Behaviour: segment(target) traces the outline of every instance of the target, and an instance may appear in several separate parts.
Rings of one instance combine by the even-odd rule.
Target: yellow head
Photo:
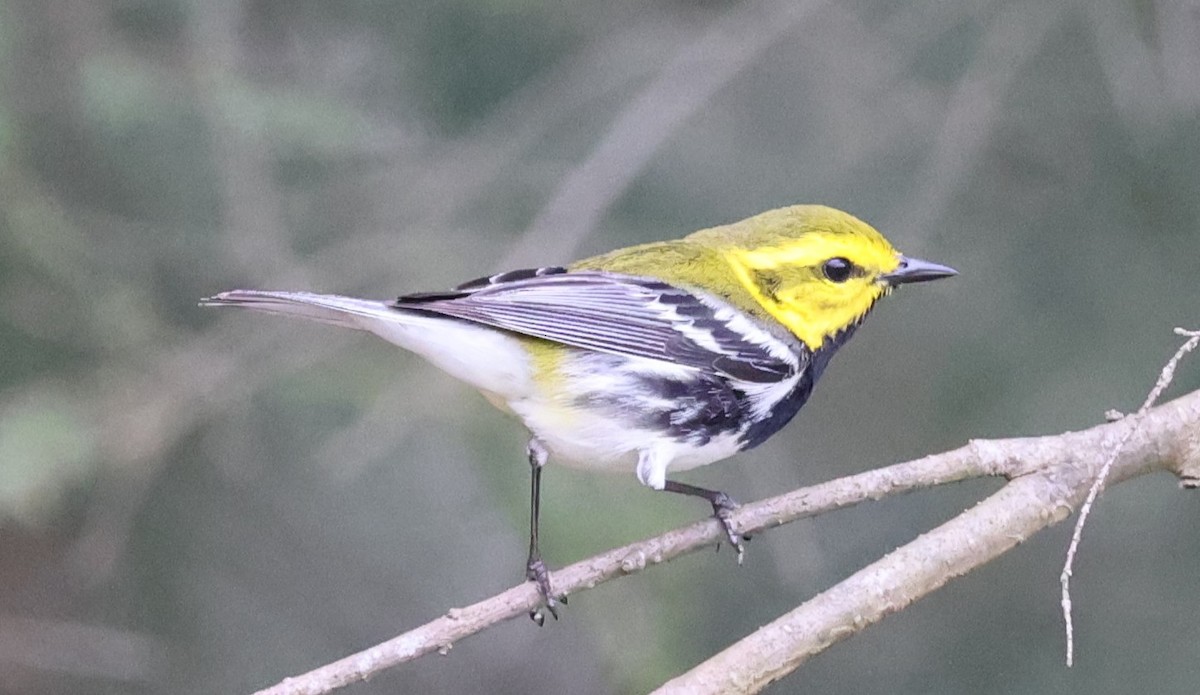
[[[929,280],[956,274],[952,268],[902,256],[876,229],[851,215],[828,207],[805,205],[772,210],[731,225],[697,232],[686,239],[716,249],[730,266],[737,279],[764,309],[813,350],[845,329],[858,323],[878,300],[899,284]]]

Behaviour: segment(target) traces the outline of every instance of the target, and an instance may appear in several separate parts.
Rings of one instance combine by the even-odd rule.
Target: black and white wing
[[[512,272],[473,281],[449,291],[401,296],[392,306],[398,309],[433,312],[589,350],[661,360],[718,373],[747,382],[772,383],[789,379],[807,366],[807,354],[793,349],[740,312],[718,300],[682,289],[657,279],[595,271],[569,271],[558,267]]]

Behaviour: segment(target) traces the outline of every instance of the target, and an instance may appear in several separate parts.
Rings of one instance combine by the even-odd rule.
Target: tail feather
[[[268,313],[300,317],[337,326],[368,331],[396,345],[419,354],[447,373],[496,397],[507,399],[528,397],[534,387],[531,379],[529,357],[521,342],[509,333],[458,319],[431,314],[415,309],[396,308],[389,302],[303,292],[233,290],[202,299],[201,306],[221,306],[244,307]]]
[[[342,296],[299,292],[247,290],[232,290],[202,299],[200,306],[220,306],[243,307],[274,314],[294,316],[342,327],[372,331],[379,321],[395,320],[397,312],[384,302]]]

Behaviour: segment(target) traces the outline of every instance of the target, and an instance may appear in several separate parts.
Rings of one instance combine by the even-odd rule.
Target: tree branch
[[[1039,530],[1066,518],[1085,495],[1116,442],[1128,436],[1128,442],[1112,464],[1109,485],[1156,470],[1195,471],[1200,448],[1186,444],[1200,429],[1200,395],[1198,391],[1151,410],[1136,422],[1129,418],[1078,432],[1043,437],[973,441],[959,449],[821,484],[743,506],[734,513],[733,522],[738,533],[755,533],[799,519],[916,489],[985,476],[1003,476],[1013,481],[972,509],[883,558],[666,685],[660,692],[754,692],[789,672],[811,656],[1006,551]],[[434,651],[445,654],[455,642],[508,618],[525,615],[540,600],[532,584],[526,583],[468,607],[453,609],[430,623],[363,651],[260,691],[258,695],[312,695],[329,692]],[[716,520],[708,520],[600,554],[552,573],[555,589],[570,594],[720,542],[723,532]]]

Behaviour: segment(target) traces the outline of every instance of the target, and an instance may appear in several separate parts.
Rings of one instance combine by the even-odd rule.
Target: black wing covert
[[[398,309],[428,311],[590,350],[667,361],[752,382],[769,383],[785,380],[800,371],[802,356],[743,317],[744,332],[731,328],[732,309],[657,279],[594,271],[568,272],[559,266],[525,271],[515,271],[473,281],[446,292],[433,292],[402,296],[392,305]]]

